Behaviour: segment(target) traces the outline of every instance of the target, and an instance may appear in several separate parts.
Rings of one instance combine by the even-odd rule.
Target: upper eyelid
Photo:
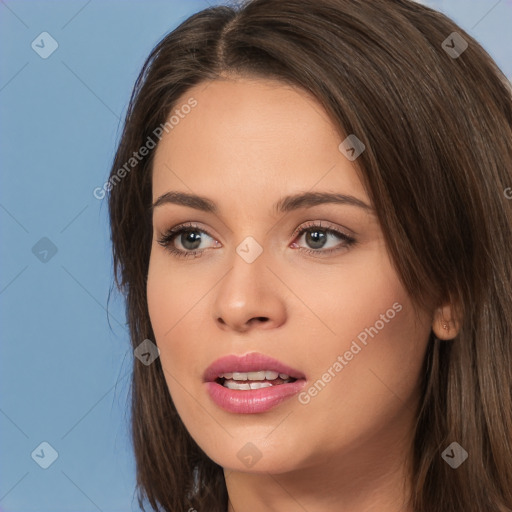
[[[346,228],[339,227],[335,224],[327,221],[317,220],[310,220],[303,222],[293,230],[290,236],[296,237],[303,234],[307,229],[319,228],[328,232],[332,232],[333,235],[340,234],[350,238],[354,238],[354,232]],[[211,234],[209,229],[202,227],[200,222],[196,221],[187,221],[162,231],[160,236],[165,236],[172,233],[174,240],[182,231],[191,230],[195,230],[203,232],[209,237],[218,242],[218,237]]]
[[[333,231],[347,236],[352,237],[355,233],[350,230],[346,228],[341,227],[333,223],[323,221],[306,221],[302,223],[293,231],[292,235],[299,234],[303,231],[308,229],[317,228],[328,231]]]
[[[359,238],[346,233],[344,228],[339,227],[335,224],[328,226],[322,225],[322,221],[318,220],[302,222],[293,232],[293,243],[297,250],[303,251],[307,254],[314,257],[319,258],[334,256],[359,244]],[[176,258],[199,257],[210,253],[210,250],[220,246],[214,247],[197,248],[192,250],[183,249],[175,247],[175,241],[183,232],[196,230],[204,233],[222,247],[222,243],[220,242],[198,223],[193,221],[188,221],[169,228],[157,237],[156,241],[166,250],[172,253]],[[336,247],[316,249],[298,246],[297,241],[299,237],[303,237],[307,231],[318,227],[332,237],[338,238],[339,242]]]

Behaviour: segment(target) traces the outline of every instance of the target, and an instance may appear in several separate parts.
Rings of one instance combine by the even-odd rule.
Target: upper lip
[[[296,379],[305,379],[304,374],[269,356],[256,352],[252,352],[244,355],[230,355],[222,357],[213,362],[205,371],[203,377],[205,382],[214,382],[222,373],[243,372],[249,372],[262,370],[273,371],[284,374]]]

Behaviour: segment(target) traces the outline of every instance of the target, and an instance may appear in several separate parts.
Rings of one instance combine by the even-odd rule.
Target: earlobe
[[[450,340],[456,337],[460,329],[460,322],[456,315],[452,304],[446,304],[436,309],[434,315],[432,325],[432,329],[436,337],[441,340]]]

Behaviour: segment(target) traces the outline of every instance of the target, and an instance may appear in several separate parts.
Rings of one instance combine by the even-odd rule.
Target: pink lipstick
[[[208,367],[204,374],[204,380],[207,391],[211,399],[220,407],[229,412],[243,414],[259,413],[264,412],[276,406],[288,398],[298,393],[304,387],[306,382],[305,377],[301,372],[290,367],[271,357],[258,353],[253,352],[242,356],[232,355],[218,359]]]

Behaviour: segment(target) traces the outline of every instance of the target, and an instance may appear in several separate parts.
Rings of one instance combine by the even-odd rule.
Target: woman
[[[116,282],[125,294],[134,353],[132,423],[140,506],[147,502],[153,510],[241,511],[292,510],[411,512],[512,512],[512,204],[506,192],[512,184],[512,103],[509,82],[480,45],[444,15],[407,0],[253,0],[241,8],[215,7],[196,13],[163,39],[151,53],[135,85],[108,186]]]

